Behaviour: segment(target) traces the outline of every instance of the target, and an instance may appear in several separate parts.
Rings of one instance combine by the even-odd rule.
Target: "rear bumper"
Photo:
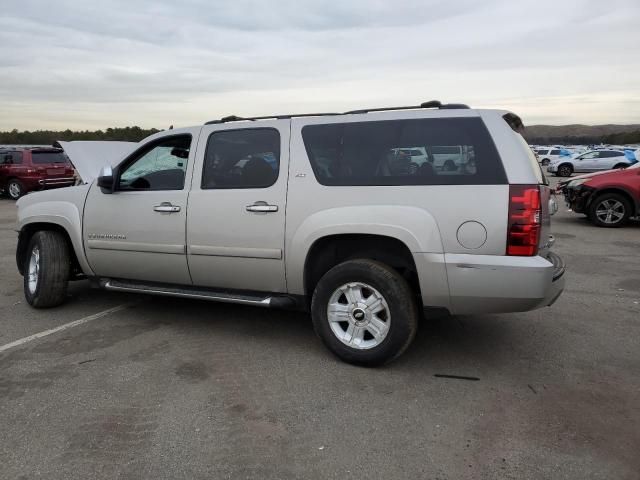
[[[519,312],[532,310],[553,304],[563,291],[565,282],[565,264],[558,255],[548,252],[546,259],[541,256],[530,257],[454,254],[445,254],[445,260],[449,285],[451,312],[455,314],[473,314]]]

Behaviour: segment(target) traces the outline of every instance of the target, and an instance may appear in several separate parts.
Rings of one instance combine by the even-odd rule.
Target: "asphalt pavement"
[[[362,478],[373,479],[640,479],[640,222],[621,229],[600,229],[562,206],[553,221],[557,252],[567,261],[567,289],[554,306],[528,313],[458,317],[424,322],[416,340],[404,356],[384,368],[366,369],[343,364],[322,347],[306,314],[204,302],[122,294],[90,289],[86,281],[72,283],[66,305],[51,310],[34,310],[24,302],[21,278],[15,267],[15,204],[0,198],[0,479],[220,479],[227,478],[286,479]],[[30,337],[78,320],[85,322],[40,338]]]

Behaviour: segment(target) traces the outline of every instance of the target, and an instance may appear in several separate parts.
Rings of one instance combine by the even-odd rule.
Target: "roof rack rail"
[[[205,125],[226,123],[240,121],[252,121],[270,119],[288,119],[296,117],[329,116],[356,114],[361,114],[373,112],[400,110],[407,110],[433,108],[442,109],[469,109],[470,107],[464,104],[443,104],[435,99],[416,106],[384,107],[380,108],[361,109],[349,111],[341,113],[315,113],[297,114],[275,115],[252,117],[240,117],[233,115],[206,122]]]

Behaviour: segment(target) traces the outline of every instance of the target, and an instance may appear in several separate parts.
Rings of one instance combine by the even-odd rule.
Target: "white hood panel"
[[[113,167],[117,165],[130,153],[139,145],[134,142],[106,141],[73,141],[69,142],[59,141],[58,143],[64,150],[80,176],[85,183],[91,183],[99,174],[101,169],[106,166]]]

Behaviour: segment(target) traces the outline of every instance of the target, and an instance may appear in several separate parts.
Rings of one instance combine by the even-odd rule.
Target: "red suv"
[[[624,170],[615,170],[577,177],[570,180],[563,190],[567,204],[572,208],[574,212],[586,214],[595,225],[603,227],[619,227],[623,225],[632,217],[640,217],[640,162]]]
[[[74,168],[62,150],[54,148],[5,148],[0,150],[0,190],[4,190],[7,195],[14,200],[31,191],[44,189],[70,186],[75,184]]]

